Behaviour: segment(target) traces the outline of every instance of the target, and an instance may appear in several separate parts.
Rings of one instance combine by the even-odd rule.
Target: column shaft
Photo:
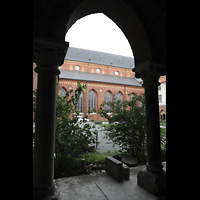
[[[53,184],[54,174],[54,159],[55,137],[55,130],[56,108],[56,85],[57,77],[60,72],[57,68],[63,63],[69,44],[68,42],[63,42],[61,43],[44,38],[39,40],[35,39],[33,43],[33,58],[37,65],[35,70],[38,74],[38,85],[37,89],[36,110],[35,138],[34,158],[33,165],[33,179],[34,197],[41,197],[51,193],[54,186]]]
[[[56,74],[54,69],[42,68],[36,68],[36,72],[38,72],[38,80],[37,99],[36,106],[37,104],[36,113],[36,126],[35,137],[34,168],[33,181],[34,187],[38,188],[49,187],[53,186],[54,170],[54,163],[55,129],[55,115],[56,109],[55,105],[56,97],[56,80],[58,73],[58,70]]]
[[[158,94],[158,83],[156,84],[150,84],[152,85],[146,84],[145,87],[145,91],[146,111],[146,117],[147,137],[147,164],[146,166],[148,171],[153,172],[162,172],[161,155],[160,136],[159,114]]]
[[[163,74],[165,70],[164,66],[152,62],[145,66],[135,69],[136,75],[137,78],[141,77],[144,82],[145,91],[146,113],[146,121],[147,143],[147,161],[146,168],[138,173],[137,177],[137,181],[140,186],[144,188],[151,193],[156,195],[165,194],[166,192],[166,172],[162,169],[163,167],[161,163],[161,155],[160,134],[159,115],[158,92],[158,87],[159,85],[158,80],[161,74]]]

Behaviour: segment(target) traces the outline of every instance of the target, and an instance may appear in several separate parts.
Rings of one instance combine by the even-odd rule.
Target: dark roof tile
[[[99,64],[103,65],[120,67],[125,68],[131,69],[135,67],[134,62],[134,58],[117,55],[113,54],[95,51],[77,48],[73,47],[69,47],[69,48],[65,57],[66,60],[70,60],[86,62],[91,63]]]
[[[80,72],[68,70],[64,70],[60,69],[61,72],[59,76],[60,79],[65,79],[78,80],[91,81],[100,82],[109,83],[118,84],[134,86],[143,86],[134,78],[128,78],[117,76],[113,76],[101,74],[89,73],[84,72]]]

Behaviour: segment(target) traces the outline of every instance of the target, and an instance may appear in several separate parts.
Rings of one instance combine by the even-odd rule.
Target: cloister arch
[[[75,22],[81,18],[94,13],[102,13],[109,17],[113,22],[115,22],[122,31],[128,40],[132,49],[133,53],[135,57],[135,65],[139,65],[152,59],[150,46],[148,37],[142,24],[136,15],[125,2],[121,0],[117,0],[114,4],[112,0],[95,0],[97,1],[89,0],[84,0],[83,2],[79,4],[75,10],[73,12],[67,24],[66,33]]]
[[[146,112],[147,140],[147,161],[146,168],[138,173],[137,178],[137,183],[151,193],[158,195],[166,192],[166,174],[161,163],[160,129],[159,122],[158,91],[158,78],[166,73],[166,1],[150,0],[83,0],[57,1],[33,0],[33,62],[36,62],[37,66],[35,70],[38,74],[38,87],[36,113],[35,144],[33,168],[33,181],[34,195],[39,193],[43,197],[51,192],[54,187],[53,181],[54,177],[54,155],[55,133],[55,115],[56,107],[55,103],[56,85],[57,77],[59,73],[58,66],[62,65],[65,56],[70,43],[64,41],[66,33],[72,25],[80,18],[93,13],[103,13],[115,22],[126,36],[131,46],[134,55],[135,63],[135,73],[136,78],[143,78],[145,90]]]

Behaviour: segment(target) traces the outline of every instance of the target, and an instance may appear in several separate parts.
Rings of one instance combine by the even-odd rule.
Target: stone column
[[[158,91],[158,87],[160,84],[158,81],[159,77],[163,74],[164,67],[156,63],[151,63],[147,65],[138,69],[134,68],[134,72],[136,72],[136,78],[142,77],[144,83],[145,91],[146,113],[146,122],[147,144],[147,162],[145,170],[139,172],[137,177],[138,183],[141,186],[151,193],[157,195],[166,193],[166,174],[164,170],[163,172],[163,167],[161,163],[161,156],[160,133],[159,114]]]
[[[49,40],[43,39],[42,40],[34,39],[33,42],[33,58],[37,65],[35,70],[38,74],[38,81],[36,105],[36,113],[35,136],[34,158],[33,165],[33,190],[35,196],[44,196],[51,192],[53,188],[54,170],[54,157],[55,135],[55,125],[56,103],[56,87],[57,77],[60,72],[57,68],[63,63],[69,44],[65,42],[61,43]]]

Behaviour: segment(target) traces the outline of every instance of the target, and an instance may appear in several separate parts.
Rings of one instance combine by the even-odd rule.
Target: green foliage
[[[83,153],[89,150],[88,144],[95,143],[96,141],[97,130],[92,131],[92,126],[83,122],[78,123],[78,119],[79,111],[77,111],[77,100],[84,89],[86,89],[86,85],[81,85],[78,81],[76,91],[71,90],[67,92],[65,97],[60,97],[57,90],[56,99],[56,120],[55,143],[55,159],[54,178],[58,178],[70,176],[77,175],[81,173],[81,162],[80,160]]]
[[[166,154],[165,156],[166,152],[166,128],[160,128],[161,140],[161,147],[162,157],[163,157],[165,158],[161,160],[166,160]]]
[[[80,161],[81,155],[89,149],[88,145],[95,142],[97,131],[91,131],[91,125],[82,122],[78,123],[78,119],[79,111],[77,111],[77,103],[76,99],[78,99],[82,91],[82,90],[86,89],[86,85],[81,85],[78,81],[76,91],[71,90],[67,92],[66,97],[60,97],[57,93],[56,108],[56,117],[57,115],[56,125],[55,151],[56,156],[55,161],[55,176],[56,178],[60,177],[64,177],[74,175],[78,175],[81,170],[81,166]],[[71,120],[70,114],[75,113]],[[70,94],[72,96],[69,98]]]
[[[144,95],[137,96],[134,92],[128,95],[131,96],[130,101],[123,101],[111,102],[107,103],[112,112],[111,115],[107,113],[107,110],[105,110],[105,102],[102,103],[99,110],[100,115],[108,119],[110,126],[105,127],[106,133],[106,137],[114,143],[114,145],[118,145],[121,147],[121,151],[124,152],[124,151],[132,155],[137,157],[142,160],[146,155],[146,141],[145,118],[145,102]],[[141,107],[137,105],[137,102],[140,102]]]

